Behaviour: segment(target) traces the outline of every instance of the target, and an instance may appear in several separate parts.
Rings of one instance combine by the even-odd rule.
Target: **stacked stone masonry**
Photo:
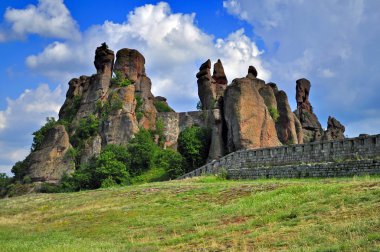
[[[279,178],[321,177],[329,177],[380,174],[380,135],[373,135],[334,141],[316,142],[304,144],[285,146],[266,148],[243,150],[231,153],[217,160],[215,160],[181,177],[186,178],[197,176],[204,174],[217,174],[224,170],[227,172],[229,178],[236,179]]]

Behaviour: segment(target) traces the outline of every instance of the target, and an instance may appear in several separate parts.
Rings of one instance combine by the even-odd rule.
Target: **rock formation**
[[[275,146],[279,145],[279,140],[278,140],[274,122],[265,104],[263,99],[258,90],[261,86],[266,84],[261,79],[242,78],[240,79],[235,79],[227,88],[225,92],[224,110],[224,114],[227,126],[227,146],[229,153],[240,149],[257,148],[267,146]]]
[[[66,131],[64,126],[58,125],[47,131],[44,140],[39,148],[31,153],[29,157],[29,169],[28,174],[33,182],[41,182],[58,183],[61,178],[64,174],[68,174],[74,171],[74,166],[73,162],[66,154],[68,150],[72,147],[69,141],[69,137]]]
[[[321,125],[318,120],[317,116],[313,113],[313,109],[309,101],[309,96],[311,85],[309,80],[303,78],[296,81],[296,93],[297,109],[295,113],[299,120],[302,126],[303,130],[304,138],[304,142],[310,142],[317,141],[321,140],[323,132]]]
[[[151,80],[146,76],[145,69],[145,59],[141,53],[133,49],[129,49],[125,48],[118,51],[116,57],[115,67],[115,71],[120,72],[135,85],[135,93],[138,98],[142,100],[141,110],[142,116],[138,118],[139,125],[147,129],[151,129],[155,128],[156,116],[157,112],[154,105],[154,97],[151,91]]]
[[[211,144],[209,154],[209,160],[213,160],[222,157],[225,153],[225,145],[223,137],[224,122],[223,113],[223,98],[227,84],[227,80],[222,63],[219,59],[214,65],[213,76],[210,75],[211,61],[209,60],[202,64],[197,75],[198,91],[199,96],[202,106],[202,110],[206,111],[207,124],[212,131]]]
[[[344,136],[345,128],[339,121],[334,118],[329,116],[327,124],[327,129],[324,133],[323,138],[323,140],[331,141],[329,140],[342,140],[346,137]]]
[[[286,93],[278,89],[277,84],[265,82],[257,78],[257,69],[249,65],[247,77],[234,79],[229,86],[222,62],[218,60],[213,66],[212,76],[211,71],[212,65],[210,59],[201,65],[197,74],[198,93],[201,104],[201,111],[176,113],[170,107],[166,99],[160,96],[154,97],[151,91],[152,84],[145,71],[145,57],[135,49],[122,49],[117,52],[115,61],[114,52],[104,43],[96,49],[94,62],[96,74],[89,76],[82,76],[70,80],[65,102],[60,110],[58,124],[48,131],[40,147],[28,156],[29,169],[28,174],[33,181],[57,183],[64,174],[72,172],[76,165],[86,164],[108,144],[127,145],[141,127],[154,132],[158,118],[164,125],[164,147],[176,149],[178,136],[182,130],[193,125],[210,128],[212,133],[209,160],[217,159],[230,152],[244,149],[285,145],[322,140],[344,139],[344,127],[335,119],[329,116],[327,130],[323,131],[309,101],[310,83],[307,79],[297,80],[296,90],[297,110],[292,113]],[[84,137],[80,133],[80,127],[88,121],[93,124],[93,133]],[[73,162],[67,154],[71,147],[80,152]],[[165,112],[157,112],[156,105],[165,105]]]

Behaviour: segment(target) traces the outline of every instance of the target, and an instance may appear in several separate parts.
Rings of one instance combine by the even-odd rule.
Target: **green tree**
[[[11,171],[14,175],[14,178],[19,181],[22,181],[24,177],[25,176],[26,176],[28,171],[29,165],[28,156],[25,160],[16,162],[14,166],[12,167]]]
[[[7,194],[8,190],[8,186],[11,184],[12,180],[12,179],[8,177],[5,173],[0,173],[0,197],[4,197]]]
[[[130,142],[127,147],[130,157],[128,164],[129,170],[131,174],[135,175],[139,175],[144,171],[149,170],[152,166],[154,159],[155,152],[158,150],[158,146],[154,142],[150,133],[150,132],[144,129],[140,129],[140,130]]]
[[[159,150],[156,156],[155,161],[155,166],[158,168],[163,168],[166,172],[168,176],[170,179],[174,179],[184,174],[185,170],[185,165],[184,160],[180,153],[174,150],[170,149],[165,149],[167,150]]]
[[[127,171],[126,163],[118,160],[117,155],[110,150],[107,150],[102,152],[98,158],[96,163],[96,167],[94,176],[97,187],[100,187],[104,184],[111,185],[110,181],[114,181],[114,184],[123,185],[129,184],[130,175]],[[107,184],[102,182],[107,181]]]
[[[186,172],[191,171],[205,164],[207,160],[208,155],[211,141],[211,133],[210,129],[205,128],[197,126],[193,126],[188,128],[181,132],[178,138],[178,150],[184,158],[187,164],[186,168]]]

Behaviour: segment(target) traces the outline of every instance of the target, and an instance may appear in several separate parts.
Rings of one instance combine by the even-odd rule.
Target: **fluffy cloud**
[[[37,34],[46,37],[70,39],[76,39],[80,37],[77,24],[64,4],[62,0],[39,0],[38,5],[29,5],[24,9],[18,9],[8,8],[4,15],[5,20],[10,27],[7,36],[9,38],[22,38],[29,34]],[[5,34],[0,35],[0,41],[5,39]]]
[[[206,33],[199,29],[194,22],[195,14],[172,13],[169,4],[162,2],[156,5],[146,5],[136,8],[128,14],[126,22],[120,23],[108,21],[101,25],[93,26],[86,30],[79,41],[56,42],[48,46],[39,54],[29,56],[26,61],[29,68],[55,79],[67,81],[69,76],[73,77],[84,73],[91,74],[94,70],[90,63],[94,56],[94,49],[106,40],[110,48],[117,50],[125,47],[138,49],[146,57],[146,70],[153,83],[153,94],[166,96],[173,107],[178,110],[194,110],[197,98],[196,80],[195,75],[200,65],[209,58],[215,62],[219,57],[224,64],[228,79],[245,76],[249,65],[255,65],[258,69],[261,77],[267,78],[271,75],[263,66],[260,59],[261,53],[255,44],[244,34],[244,30],[239,30],[230,34],[227,38],[214,39],[212,35]]]
[[[7,108],[3,111],[0,111],[0,165],[1,171],[9,173],[10,169],[15,162],[23,159],[28,154],[32,140],[32,132],[40,128],[44,123],[46,117],[57,116],[59,109],[63,102],[63,94],[62,89],[59,85],[56,89],[51,90],[48,85],[43,84],[34,90],[26,90],[15,100],[7,99]]]
[[[300,0],[270,1],[228,0],[224,2],[224,6],[230,13],[252,25],[254,33],[260,37],[265,42],[266,52],[260,58],[265,62],[264,66],[272,72],[272,81],[277,82],[279,86],[287,91],[289,97],[295,97],[295,80],[302,77],[310,79],[312,83],[311,97],[315,110],[323,125],[329,114],[333,115],[355,129],[347,129],[350,135],[359,132],[373,132],[380,126],[364,112],[370,109],[380,110],[380,104],[377,97],[378,84],[380,80],[380,71],[378,61],[380,54],[378,47],[380,40],[380,18],[378,14],[380,9],[380,1],[351,0],[343,1],[306,1]],[[294,100],[290,99],[291,105],[295,106]]]

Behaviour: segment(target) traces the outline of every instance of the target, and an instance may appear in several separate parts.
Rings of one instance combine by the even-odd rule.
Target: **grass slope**
[[[181,181],[176,181],[62,194],[37,194],[0,200],[0,251],[226,251],[275,251],[280,250],[303,251],[380,251],[380,177],[325,179],[236,181],[221,181],[214,177],[205,177]]]

